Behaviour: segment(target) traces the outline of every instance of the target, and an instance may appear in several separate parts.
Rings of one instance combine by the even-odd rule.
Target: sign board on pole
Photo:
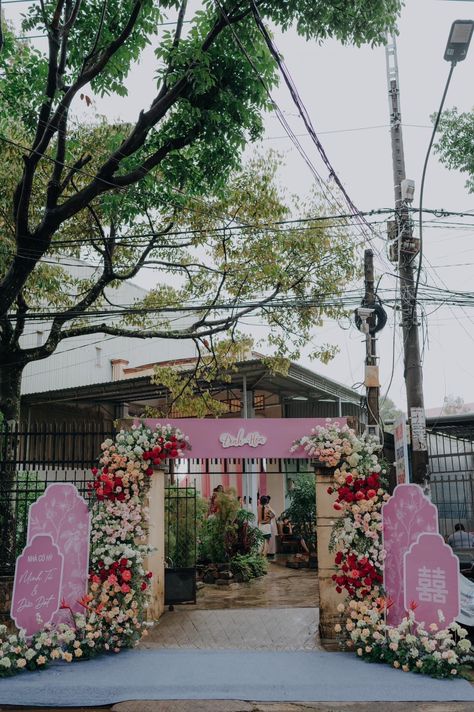
[[[412,450],[417,451],[427,451],[427,443],[426,426],[425,413],[423,408],[411,408],[410,412],[411,422]]]
[[[394,422],[394,438],[395,456],[396,478],[397,484],[404,484],[409,482],[409,468],[408,445],[406,418],[405,414],[403,414]]]

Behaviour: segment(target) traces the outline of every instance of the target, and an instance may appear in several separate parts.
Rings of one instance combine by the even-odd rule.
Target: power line
[[[254,0],[250,0],[255,20],[258,28],[266,43],[268,48],[276,63],[280,71],[289,90],[294,103],[297,108],[301,118],[327,169],[331,178],[333,179],[341,192],[347,204],[353,212],[358,213],[362,224],[366,224],[365,220],[352,200],[332,165],[320,141],[312,123],[309,113],[300,96],[296,86],[286,65],[282,58],[282,56],[271,37],[264,24],[258,8]],[[366,225],[371,230],[370,225]]]

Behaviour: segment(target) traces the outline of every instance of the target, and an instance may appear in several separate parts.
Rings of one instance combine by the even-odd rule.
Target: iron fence
[[[115,431],[112,421],[101,423],[90,422],[36,423],[29,424],[18,423],[13,427],[3,429],[2,436],[1,460],[14,462],[17,469],[68,469],[92,467],[97,460],[100,449],[100,444],[107,438],[114,437]]]
[[[196,485],[181,487],[176,485],[165,488],[165,556],[166,560],[165,581],[165,604],[171,606],[178,603],[196,603],[196,569],[198,537],[198,517],[197,494]]]
[[[462,523],[467,531],[474,531],[474,444],[472,440],[434,431],[428,431],[429,456],[431,477],[431,493],[433,502],[437,505],[440,531],[443,536],[453,533],[455,524]]]
[[[100,446],[105,439],[114,436],[113,428],[92,423],[33,424],[26,428],[21,425],[0,431],[0,575],[10,575],[14,573],[15,562],[26,542],[29,505],[36,501],[50,484],[67,482],[74,484],[87,501],[92,475],[91,468],[96,464],[101,451]]]

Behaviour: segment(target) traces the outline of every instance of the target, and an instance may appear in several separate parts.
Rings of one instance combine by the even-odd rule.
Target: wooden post
[[[335,553],[329,551],[329,542],[335,519],[339,517],[340,513],[333,509],[334,496],[328,494],[327,489],[332,484],[333,469],[318,465],[315,469],[316,499],[317,539],[318,559],[318,571],[320,606],[319,608],[320,614],[319,630],[322,644],[331,649],[336,648],[336,634],[334,630],[335,624],[339,622],[340,615],[337,611],[337,605],[344,600],[344,595],[336,592],[332,576],[335,571],[334,559]]]
[[[165,480],[166,474],[161,470],[156,470],[151,478],[151,484],[148,496],[149,520],[148,543],[154,550],[146,559],[145,566],[153,575],[151,581],[152,592],[147,612],[148,621],[157,620],[162,614],[164,610],[164,585],[165,553],[164,521],[165,517]]]

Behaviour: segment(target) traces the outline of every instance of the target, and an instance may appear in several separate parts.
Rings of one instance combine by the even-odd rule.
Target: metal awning
[[[276,394],[282,399],[302,397],[315,400],[333,399],[360,406],[360,394],[354,390],[296,364],[291,364],[287,374],[273,373],[263,361],[255,359],[251,361],[244,361],[238,364],[237,371],[230,374],[230,381],[216,382],[211,389],[215,392],[236,389],[243,389],[244,383],[248,391],[257,389]],[[168,392],[163,387],[153,384],[150,375],[137,377],[76,387],[27,394],[22,397],[22,403],[26,405],[36,405],[44,403],[100,401],[106,403],[140,402],[164,398]]]

